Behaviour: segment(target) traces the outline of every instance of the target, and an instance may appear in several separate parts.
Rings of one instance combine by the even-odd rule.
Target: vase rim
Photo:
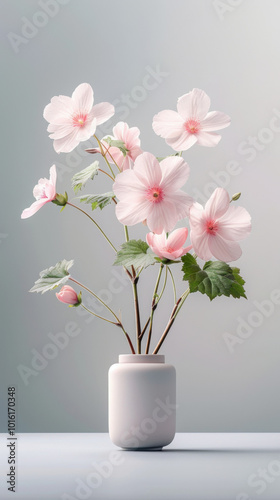
[[[119,363],[165,363],[165,355],[151,354],[123,354],[119,355]]]

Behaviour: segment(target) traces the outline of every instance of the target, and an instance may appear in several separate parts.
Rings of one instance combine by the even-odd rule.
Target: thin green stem
[[[112,175],[113,179],[115,179],[115,175],[113,170],[106,156],[107,152],[109,155],[108,149],[107,149],[105,154],[104,151],[103,146],[101,142],[95,134],[94,136],[97,141],[102,155],[107,164]]]
[[[167,266],[169,274],[170,274],[171,279],[173,288],[174,298],[174,305],[177,301],[177,299],[176,288],[175,281],[171,270],[169,266]]]
[[[126,242],[130,241],[129,240],[128,228],[125,224],[124,229]]]
[[[163,294],[166,286],[167,280],[167,267],[169,266],[165,266],[166,268],[165,272],[165,276],[163,286],[161,291],[158,297],[158,299],[156,305],[157,306],[162,297]],[[141,338],[143,337],[150,322],[151,318],[150,315],[143,329],[142,330],[141,334]]]
[[[169,320],[165,329],[153,353],[153,354],[157,354],[164,341],[172,326],[178,314],[181,309],[183,304],[188,296],[191,290],[187,289],[177,301],[172,310]]]
[[[94,219],[86,212],[79,207],[69,202],[67,202],[67,205],[71,206],[74,208],[75,208],[87,216],[96,226],[113,249],[117,254],[117,250],[116,248],[110,240],[105,233]]]
[[[135,271],[134,266],[131,267],[132,271],[132,283],[134,302],[135,316],[136,330],[137,352],[139,354],[141,354],[141,323],[140,316],[139,303],[137,286],[138,278]],[[124,229],[126,242],[128,242],[129,241],[129,237],[128,230],[127,226],[125,224]]]
[[[110,307],[99,297],[91,290],[87,287],[73,278],[71,277],[68,279],[72,281],[75,283],[79,286],[83,288],[87,291],[97,299],[114,317],[117,321],[116,323],[112,321],[112,323],[121,328],[125,335],[127,339],[131,349],[132,353],[135,354],[135,349],[134,351],[133,345],[130,338],[128,334],[124,328],[122,323],[118,317]],[[93,314],[97,316],[96,313],[91,313]],[[102,320],[106,318],[102,318],[99,316]],[[109,322],[111,321],[107,320],[105,320]]]
[[[167,278],[168,266],[166,266],[165,276],[163,286],[158,298],[157,303],[158,304],[161,299],[165,289],[167,281]]]
[[[89,309],[82,303],[80,305],[87,311],[94,316],[98,318],[114,325],[119,326],[119,323],[115,322],[112,321],[95,313]]]
[[[71,277],[68,279],[72,281],[83,288],[96,298],[110,313],[114,316],[118,323],[120,323],[120,321],[119,319],[112,309],[96,294],[90,289],[88,288],[84,285],[80,283],[72,277]]]
[[[174,320],[175,320],[185,301],[190,293],[190,289],[189,288],[182,294],[181,299],[179,306],[176,311],[174,316]]]
[[[158,300],[157,293],[162,273],[164,265],[162,264],[161,263],[160,267],[155,286],[153,294],[151,309],[150,320],[150,324],[148,336],[147,341],[145,354],[148,354],[149,352],[150,345],[152,332],[153,324],[153,320],[154,312],[157,306]]]

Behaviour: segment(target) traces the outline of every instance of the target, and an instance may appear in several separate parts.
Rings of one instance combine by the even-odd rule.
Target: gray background
[[[279,289],[279,186],[280,80],[279,58],[280,38],[279,24],[280,4],[277,0],[225,0],[219,3],[211,0],[74,1],[56,2],[57,12],[41,17],[42,5],[48,2],[2,0],[1,28],[2,82],[1,212],[0,243],[1,275],[0,431],[6,432],[6,394],[8,385],[16,385],[18,398],[18,430],[24,432],[107,431],[107,370],[117,360],[118,354],[128,352],[125,341],[120,331],[65,306],[57,301],[52,291],[42,296],[28,293],[40,271],[64,258],[75,260],[73,276],[101,294],[115,310],[121,309],[124,322],[132,333],[134,324],[130,285],[113,274],[111,266],[114,255],[87,219],[69,207],[60,214],[59,208],[50,203],[29,220],[20,221],[20,213],[33,202],[32,190],[38,179],[47,175],[51,164],[56,163],[59,173],[58,192],[70,192],[70,176],[91,163],[92,159],[82,151],[91,143],[83,143],[74,154],[56,154],[46,131],[47,124],[42,116],[43,108],[55,94],[70,95],[79,83],[88,82],[94,87],[96,102],[109,101],[116,105],[116,113],[108,128],[97,131],[101,138],[121,118],[141,130],[142,149],[162,156],[172,151],[151,129],[153,115],[164,109],[175,109],[177,98],[195,87],[204,89],[212,99],[211,109],[223,111],[232,117],[232,126],[222,132],[222,140],[216,148],[193,147],[183,155],[191,167],[191,175],[185,190],[202,202],[217,185],[225,186],[231,194],[242,190],[241,204],[248,209],[253,219],[252,235],[242,244],[243,255],[238,264],[246,281],[247,300],[218,298],[212,303],[204,296],[196,294],[189,298],[162,351],[168,361],[176,366],[178,379],[178,431],[280,431],[279,377],[280,373],[279,304],[272,305],[271,294]],[[72,328],[76,334],[64,349],[58,348],[53,358],[34,371],[34,352],[43,353],[51,337]],[[121,227],[112,223],[114,216],[112,207],[108,207],[96,217],[118,246],[124,241]],[[145,273],[139,287],[143,318],[148,314],[156,268]],[[168,318],[172,293],[170,287],[161,308],[157,311],[155,334],[159,336]],[[100,175],[84,192],[102,192],[111,188]],[[43,25],[22,35],[26,21]],[[140,226],[130,231],[131,236],[145,237],[145,228]],[[256,302],[266,301],[266,313],[258,312]],[[231,334],[235,343],[230,351],[225,334]],[[32,370],[24,381],[19,366]],[[16,45],[11,43],[12,33],[22,37]],[[159,67],[161,76],[147,77]],[[233,161],[236,170],[226,173]],[[179,268],[174,273],[181,280]]]

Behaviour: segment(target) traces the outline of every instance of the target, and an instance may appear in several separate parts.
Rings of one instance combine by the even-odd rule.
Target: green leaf
[[[145,268],[155,263],[155,255],[147,251],[149,248],[148,244],[141,240],[131,240],[121,245],[121,250],[117,253],[117,257],[113,265],[132,266],[132,265],[136,268],[144,267]]]
[[[104,138],[103,140],[107,142],[110,147],[117,147],[123,153],[124,157],[126,156],[128,151],[130,151],[125,147],[125,143],[123,141],[119,140],[112,139],[109,135],[108,137]]]
[[[84,187],[87,181],[94,178],[98,173],[99,167],[99,163],[100,162],[96,161],[84,169],[74,175],[72,179],[72,186],[74,190],[75,194],[76,193]]]
[[[220,261],[207,261],[202,270],[194,258],[190,253],[182,257],[183,265],[182,270],[184,274],[183,280],[189,281],[190,292],[193,293],[197,291],[207,295],[212,300],[218,296],[224,295],[229,297],[230,295],[235,298],[246,297],[245,291],[243,285],[245,282],[239,274],[239,268],[231,268],[227,263]]]
[[[110,204],[115,196],[116,195],[112,192],[106,192],[108,193],[93,195],[87,195],[79,197],[80,202],[82,202],[93,205],[92,206],[92,210],[96,210],[94,209],[98,208],[101,210],[106,206]]]
[[[44,293],[66,283],[69,279],[70,275],[68,271],[74,263],[74,260],[68,261],[64,259],[56,264],[56,265],[44,270],[40,274],[40,278],[36,281],[34,286],[31,288],[30,292],[40,292]]]

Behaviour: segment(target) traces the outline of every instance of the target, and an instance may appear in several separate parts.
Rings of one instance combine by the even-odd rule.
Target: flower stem
[[[141,332],[141,324],[139,306],[138,292],[137,287],[137,283],[139,279],[140,278],[136,276],[136,272],[133,265],[132,268],[132,281],[131,279],[132,284],[134,300],[135,316],[136,330],[137,352],[139,354],[141,354],[141,341],[142,337]],[[126,243],[127,241],[128,243],[129,239],[128,229],[126,225],[124,227]]]
[[[161,263],[158,275],[153,294],[151,309],[150,320],[150,324],[148,336],[147,341],[145,354],[148,354],[149,352],[150,345],[152,332],[153,322],[153,318],[154,312],[157,306],[158,300],[157,293],[162,273],[164,265],[162,264]]]
[[[103,146],[101,142],[95,134],[94,136],[97,141],[102,155],[107,164],[112,175],[113,179],[115,179],[115,175],[111,166],[106,157],[106,153],[109,151],[107,150],[105,154],[104,151]]]
[[[177,301],[176,292],[176,288],[174,279],[173,275],[169,266],[167,266],[168,271],[170,275],[172,282],[174,297],[174,303],[178,302]]]
[[[167,267],[169,266],[165,266],[166,268],[164,281],[163,286],[158,298],[156,305],[158,305],[159,301],[160,301],[165,289],[167,281]],[[143,337],[150,322],[151,318],[150,315],[143,329],[142,330],[140,338],[142,338]]]
[[[91,313],[98,317],[105,320],[110,322],[121,328],[125,335],[127,339],[131,349],[132,353],[135,354],[135,349],[134,351],[133,345],[130,338],[128,334],[125,330],[121,321],[120,320],[111,308],[99,297],[91,290],[73,278],[72,277],[68,278],[75,283],[79,286],[83,288],[91,294],[109,311],[114,317],[117,321],[118,322],[111,322],[102,317],[99,316],[94,313]],[[92,312],[88,310],[87,308],[88,312]],[[83,307],[86,309],[84,305]]]
[[[94,316],[98,318],[114,325],[119,326],[119,323],[115,322],[112,321],[95,313],[89,309],[82,303],[80,305],[87,311]]]
[[[110,240],[105,233],[94,219],[86,212],[77,206],[69,202],[66,204],[75,208],[87,216],[96,226],[113,249],[117,254],[117,250],[116,248]]]
[[[183,304],[188,296],[191,290],[187,289],[177,301],[172,310],[169,320],[165,329],[153,353],[153,354],[157,354],[160,348],[171,328]]]

